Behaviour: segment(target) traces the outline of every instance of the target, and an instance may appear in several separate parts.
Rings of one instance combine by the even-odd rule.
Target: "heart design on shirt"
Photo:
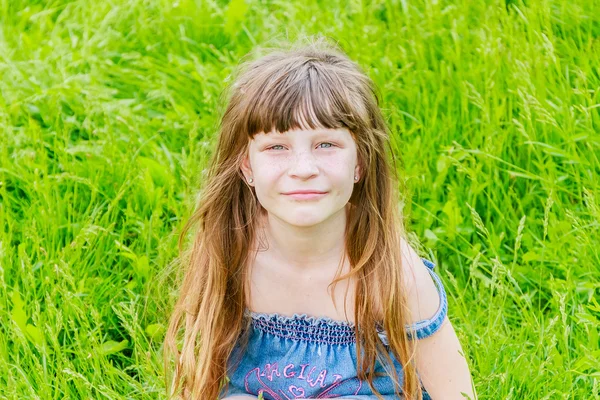
[[[305,392],[303,388],[298,387],[294,385],[291,385],[288,390],[294,397],[295,398],[304,398],[305,394]]]

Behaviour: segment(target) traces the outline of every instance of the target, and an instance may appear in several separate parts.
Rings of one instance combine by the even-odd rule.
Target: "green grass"
[[[450,314],[467,355],[481,399],[598,399],[600,395],[600,303],[600,1],[467,1],[290,2],[284,1],[241,2],[179,0],[43,1],[0,0],[0,399],[127,398],[165,398],[160,344],[177,289],[164,272],[177,254],[177,236],[194,205],[197,189],[213,145],[223,83],[241,56],[267,40],[322,32],[339,40],[346,51],[361,64],[382,89],[382,107],[392,129],[410,196],[405,205],[414,237],[422,242],[421,254],[436,260],[450,297]]]

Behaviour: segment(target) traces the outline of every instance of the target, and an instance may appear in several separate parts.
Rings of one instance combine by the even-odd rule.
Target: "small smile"
[[[292,191],[294,192],[283,193],[288,197],[297,200],[314,200],[319,199],[323,197],[327,194],[327,192],[317,191]]]

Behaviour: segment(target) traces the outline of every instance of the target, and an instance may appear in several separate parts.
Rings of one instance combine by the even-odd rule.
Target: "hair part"
[[[182,265],[186,271],[165,339],[165,367],[168,372],[174,359],[174,374],[167,374],[169,396],[187,399],[216,399],[227,382],[225,378],[236,344],[245,343],[249,322],[244,316],[248,286],[248,269],[250,245],[254,242],[258,222],[256,216],[261,209],[252,187],[247,185],[240,168],[250,140],[258,133],[281,132],[296,129],[348,129],[355,140],[362,174],[352,193],[345,234],[347,256],[352,270],[341,277],[339,271],[331,286],[349,277],[357,278],[355,316],[358,378],[367,381],[378,398],[382,398],[373,385],[376,359],[380,361],[395,384],[397,394],[410,399],[423,397],[413,360],[414,344],[407,334],[405,326],[409,321],[407,302],[402,283],[400,242],[405,235],[403,217],[398,208],[399,185],[389,131],[379,107],[379,96],[375,84],[339,47],[321,35],[270,50],[260,57],[243,61],[234,75],[233,83],[225,90],[227,106],[220,121],[216,146],[197,208],[185,225],[179,237]],[[192,245],[183,252],[182,243],[189,230],[198,224]],[[393,367],[389,351],[403,365],[403,383]],[[384,346],[375,327],[382,326],[388,334],[389,350]]]

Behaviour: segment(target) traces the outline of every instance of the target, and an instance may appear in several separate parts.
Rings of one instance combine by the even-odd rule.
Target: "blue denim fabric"
[[[262,392],[265,400],[287,400],[301,398],[323,398],[376,399],[367,381],[361,381],[357,378],[356,361],[356,342],[353,323],[346,321],[339,321],[324,317],[317,317],[296,314],[291,317],[274,314],[255,313],[247,310],[247,315],[250,319],[250,328],[247,351],[242,356],[240,364],[234,369],[231,362],[228,367],[229,387],[228,391],[223,390],[220,397],[244,394],[257,395]],[[427,259],[422,259],[436,284],[440,299],[440,305],[434,316],[430,319],[419,321],[407,327],[410,337],[425,338],[439,330],[443,321],[447,314],[447,297],[442,283],[439,277],[433,270],[435,264]],[[386,400],[396,399],[392,380],[388,375],[374,377],[374,385]],[[400,378],[403,377],[401,364],[394,358],[390,349],[390,355]],[[385,332],[378,327],[379,335],[385,345],[389,345]],[[375,371],[385,373],[383,366],[377,361]],[[423,399],[431,398],[423,388]]]

